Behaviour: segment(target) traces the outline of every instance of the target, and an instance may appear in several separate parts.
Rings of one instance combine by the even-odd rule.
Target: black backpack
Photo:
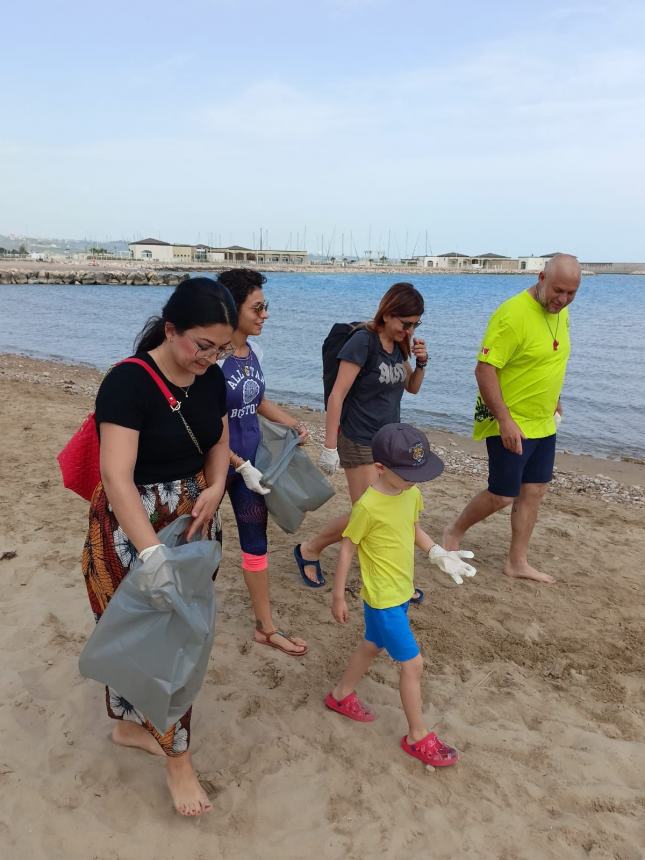
[[[350,323],[335,323],[330,330],[323,343],[322,348],[323,378],[324,404],[326,410],[329,397],[337,377],[339,362],[337,356],[342,347],[356,331],[365,328],[365,323],[358,322]],[[362,368],[357,378],[368,373],[375,367],[378,360],[380,341],[377,333],[367,329],[370,334],[370,349],[366,363]]]

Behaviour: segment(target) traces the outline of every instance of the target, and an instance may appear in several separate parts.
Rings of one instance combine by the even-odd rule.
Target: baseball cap
[[[372,442],[372,453],[375,461],[385,466],[405,480],[413,482],[421,482],[433,480],[444,471],[444,462],[431,451],[426,434],[411,425],[403,423],[391,423],[382,427],[374,436]]]

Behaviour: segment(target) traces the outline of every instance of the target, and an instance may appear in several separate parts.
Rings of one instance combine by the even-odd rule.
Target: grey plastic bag
[[[214,634],[215,599],[212,576],[221,561],[221,544],[217,541],[194,539],[186,543],[183,535],[193,519],[183,514],[157,534],[163,545],[144,562],[136,560],[111,599],[80,656],[79,668],[82,675],[108,685],[125,698],[163,734],[188,710],[200,689],[206,671]]]
[[[255,465],[263,474],[261,483],[272,491],[263,497],[269,513],[278,526],[288,533],[294,533],[301,525],[306,512],[316,510],[334,495],[334,489],[298,444],[298,434],[291,428],[259,418],[262,438],[256,454]]]

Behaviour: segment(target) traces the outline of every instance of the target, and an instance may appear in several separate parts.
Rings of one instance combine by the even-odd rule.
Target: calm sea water
[[[558,438],[561,449],[612,457],[645,457],[645,384],[642,379],[645,354],[645,276],[592,276],[585,278],[571,311],[572,353],[562,399],[565,415]],[[131,352],[132,341],[148,316],[159,311],[172,288],[124,286],[0,285],[0,351],[86,363],[103,369]],[[403,412],[404,420],[470,434],[476,387],[473,374],[475,358],[487,319],[498,303],[534,282],[533,276],[435,276],[414,278],[410,276],[425,298],[426,310],[418,335],[426,338],[431,359],[422,391],[416,397],[404,395]],[[272,313],[261,338],[268,389],[273,398],[322,408],[321,342],[333,322],[369,318],[374,312],[381,296],[397,277],[377,274],[292,274],[270,274],[265,290]]]

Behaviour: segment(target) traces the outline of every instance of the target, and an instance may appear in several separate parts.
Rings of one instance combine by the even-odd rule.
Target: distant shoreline
[[[31,261],[13,261],[1,260],[0,265],[0,285],[46,284],[101,285],[127,285],[174,286],[189,273],[216,273],[232,267],[212,264],[195,263],[190,265],[172,266],[158,264],[145,264],[140,261],[98,261],[94,264],[64,263],[35,263]],[[295,273],[316,275],[345,274],[376,275],[381,274],[403,276],[409,279],[423,277],[468,275],[466,276],[491,276],[495,275],[537,277],[537,272],[522,272],[506,270],[449,270],[409,267],[353,264],[349,266],[329,265],[297,265],[264,264],[258,269],[268,273]],[[583,271],[583,275],[593,275],[597,273]],[[639,272],[608,274],[644,274]]]

